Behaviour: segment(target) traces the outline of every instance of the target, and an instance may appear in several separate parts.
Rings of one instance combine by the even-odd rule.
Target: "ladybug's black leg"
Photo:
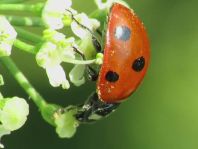
[[[92,81],[96,81],[98,78],[98,73],[95,71],[97,70],[95,70],[90,66],[88,65],[87,67],[88,79]]]
[[[92,37],[92,41],[95,48],[97,52],[101,52],[102,50],[101,49],[101,45],[99,41],[92,31],[87,27],[82,24],[78,22],[78,19],[77,21],[73,14],[70,10],[66,9],[66,11],[68,11],[71,15],[72,20],[73,20],[80,26],[86,30],[91,33]],[[98,30],[96,30],[97,33],[101,36],[102,36],[102,33]]]
[[[115,103],[111,104],[102,102],[98,97],[98,94],[94,92],[91,95],[88,99],[80,109],[79,111],[76,115],[77,120],[81,122],[92,122],[100,119],[107,116],[114,111],[116,110],[119,105],[119,103]]]
[[[102,37],[102,33],[98,28],[96,31],[100,36],[101,37]]]
[[[90,65],[86,65],[86,67],[88,75],[88,79],[92,81],[96,81],[98,78],[98,72],[97,74],[96,70],[93,69]],[[73,47],[74,51],[79,54],[82,58],[84,60],[86,60],[85,55],[79,50],[75,47]]]
[[[94,48],[95,48],[97,53],[102,53],[102,50],[101,45],[98,41],[93,35],[92,38],[92,42],[94,46]]]

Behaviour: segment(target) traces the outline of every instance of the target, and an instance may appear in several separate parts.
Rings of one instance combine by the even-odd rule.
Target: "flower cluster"
[[[45,40],[36,56],[37,63],[42,67],[45,69],[51,85],[55,87],[57,87],[61,85],[63,89],[68,89],[70,85],[66,78],[65,72],[60,64],[66,59],[75,59],[75,54],[73,50],[73,46],[75,46],[74,38],[66,38],[64,34],[53,30],[52,30],[49,29],[44,31],[44,36],[43,36]]]
[[[5,98],[3,96],[0,91],[0,139],[1,141],[2,136],[10,134],[11,132],[20,128],[24,125],[27,119],[27,117],[29,113],[29,106],[26,101],[25,99],[17,97]],[[2,76],[0,73],[0,86],[4,85],[4,81]],[[0,148],[4,148],[3,143],[2,145],[0,141]]]
[[[54,87],[62,86],[63,89],[68,89],[70,86],[69,82],[66,77],[65,71],[61,65],[62,62],[70,62],[76,64],[72,61],[80,58],[75,55],[74,49],[80,49],[82,53],[85,49],[81,47],[79,48],[77,44],[80,40],[76,41],[74,37],[70,37],[66,38],[66,35],[57,31],[58,29],[62,29],[65,26],[69,25],[74,34],[82,40],[91,39],[92,33],[94,31],[100,26],[100,22],[95,19],[91,19],[84,13],[79,13],[75,10],[71,8],[72,4],[71,0],[62,0],[58,1],[52,0],[48,0],[45,5],[42,12],[42,18],[45,24],[48,29],[44,31],[43,37],[45,40],[39,51],[36,56],[37,63],[46,70],[47,75],[49,79],[50,84]],[[69,74],[70,81],[75,85],[78,86],[85,82],[84,76],[85,65],[81,64],[79,65],[75,65]]]
[[[21,33],[18,28],[19,39],[16,40],[17,36],[17,33],[14,28],[4,16],[0,16],[0,58],[3,57],[2,62],[5,57],[11,55],[12,47],[13,45],[22,50],[36,55],[36,61],[39,66],[45,69],[50,84],[54,87],[58,87],[60,86],[64,89],[69,89],[71,81],[76,87],[82,85],[85,81],[84,73],[87,67],[86,65],[92,64],[101,65],[103,62],[103,53],[96,53],[92,40],[93,35],[98,40],[96,35],[94,34],[101,24],[97,19],[91,18],[84,13],[79,13],[72,8],[72,0],[48,0],[44,3],[41,3],[40,9],[35,13],[39,12],[42,20],[39,25],[43,24],[45,28],[42,37],[30,33],[25,31]],[[76,115],[78,107],[77,106],[67,107],[64,112],[58,111],[63,107],[53,104],[48,104],[36,91],[22,74],[20,79],[16,79],[30,96],[39,108],[44,119],[49,123],[56,127],[57,134],[62,138],[69,138],[74,135],[79,124],[74,115]],[[23,126],[29,113],[29,107],[26,101],[22,98],[16,97],[8,98],[4,98],[0,91],[0,138],[5,135],[9,134],[13,131],[18,129]],[[99,11],[106,12],[114,2],[118,2],[125,3],[121,0],[99,0],[95,0]],[[71,63],[75,65],[67,75],[62,65],[64,63]],[[11,61],[6,67],[13,69],[14,73],[11,70],[12,74],[17,74],[20,72]],[[30,43],[21,41],[21,35],[24,37],[25,41],[35,37],[41,42],[35,46],[34,38]],[[61,32],[64,28],[68,27],[73,32],[74,36],[69,36]],[[36,17],[34,19],[30,17],[28,21],[37,22],[41,19]],[[0,86],[4,84],[2,76],[0,74]],[[22,19],[16,23],[23,20],[22,25],[25,22],[23,17],[17,17],[17,19]],[[28,83],[29,88],[24,87],[24,82]],[[28,51],[29,47],[33,52]],[[23,44],[18,47],[19,43]],[[27,8],[32,8],[27,5]],[[3,147],[0,143],[0,148]],[[37,21],[33,20],[37,18]],[[31,37],[27,36],[31,34]],[[70,82],[69,82],[67,78],[69,78]],[[9,5],[14,6],[15,4]],[[26,35],[22,34],[25,32]],[[31,46],[31,42],[33,42]]]

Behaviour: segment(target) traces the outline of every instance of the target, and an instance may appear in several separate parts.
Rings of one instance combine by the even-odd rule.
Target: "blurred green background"
[[[129,0],[127,1],[137,14],[143,21],[147,29],[151,41],[152,57],[150,67],[146,77],[144,81],[137,91],[125,102],[120,107],[116,112],[109,117],[94,124],[80,126],[75,136],[70,139],[59,139],[53,128],[44,122],[34,104],[30,100],[30,115],[28,120],[24,127],[8,136],[3,137],[2,141],[8,149],[41,149],[45,148],[50,149],[106,149],[178,149],[198,149],[198,16],[198,0],[176,0],[172,1],[160,0]],[[81,87],[72,87],[69,91],[64,91],[60,89],[55,89],[49,86],[44,70],[36,65],[34,57],[15,50],[12,55],[18,65],[29,78],[32,83],[48,101],[64,105],[82,103],[96,86],[92,83],[88,83]],[[27,96],[5,69],[0,65],[1,69],[0,72],[6,75],[5,79],[6,85],[2,89],[5,96],[11,96],[18,95],[22,97],[28,98]],[[93,0],[73,0],[74,6],[77,10],[89,13],[96,8]]]

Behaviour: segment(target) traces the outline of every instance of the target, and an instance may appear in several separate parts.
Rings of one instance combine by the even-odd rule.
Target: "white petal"
[[[0,16],[0,56],[9,56],[11,53],[12,46],[16,38],[17,34],[17,32],[15,30],[4,16]]]
[[[56,66],[51,66],[46,68],[46,72],[49,79],[50,84],[54,87],[62,86],[64,89],[68,89],[70,87],[69,84],[68,79],[67,81],[65,73],[62,67],[60,66],[62,65],[54,65]]]
[[[90,34],[87,30],[78,25],[74,20],[71,24],[71,28],[74,34],[80,38],[81,39],[85,38],[88,34]]]
[[[60,138],[70,138],[74,135],[79,124],[79,123],[74,116],[76,113],[77,112],[70,111],[66,111],[66,112],[62,114],[58,114],[56,118],[55,117],[56,131]]]
[[[100,25],[100,22],[98,20],[94,19],[87,18],[89,17],[84,13],[79,13],[81,14],[75,15],[75,19],[82,25],[86,27],[90,30],[93,31],[97,29]],[[86,29],[81,26],[77,23],[75,22],[77,21],[72,21],[71,26],[71,28],[75,35],[76,35],[80,38],[83,39],[91,33]]]
[[[36,60],[39,66],[43,67],[44,68],[56,65],[59,65],[61,62],[61,54],[63,53],[59,53],[58,49],[57,51],[57,46],[51,42],[45,42],[42,46],[40,50],[39,51],[36,56]]]
[[[61,29],[64,25],[62,21],[63,16],[66,8],[67,9],[72,6],[72,1],[70,0],[48,0],[45,5],[43,9],[42,16],[44,22],[47,26],[48,27],[54,29]]]
[[[8,99],[5,103],[5,104],[3,108],[0,115],[0,119],[1,121],[3,126],[7,129],[11,131],[18,129],[22,126],[23,126],[26,120],[27,120],[27,116],[29,113],[29,106],[25,100],[22,98],[15,97]]]
[[[47,27],[51,28],[52,29],[60,29],[64,27],[64,25],[62,21],[62,17],[54,17],[50,16],[46,16],[42,18],[44,19],[43,20]]]
[[[72,21],[71,26],[71,28],[74,33],[75,34],[80,38],[82,39],[86,37],[88,33],[89,34],[90,34],[89,31],[88,31],[81,26],[79,25],[74,21]],[[85,26],[91,30],[93,29],[92,27],[92,23],[91,21],[85,13],[83,13],[76,15],[75,18],[78,22],[84,26]]]
[[[79,86],[85,83],[85,79],[84,75],[85,67],[87,66],[83,65],[78,65],[74,66],[74,68],[70,71],[69,76],[70,80],[74,85]]]
[[[10,56],[11,54],[12,46],[9,44],[5,42],[1,42],[3,43],[0,43],[0,56]]]
[[[100,27],[100,22],[98,20],[94,19],[90,19],[92,26],[92,30],[95,30]]]
[[[17,34],[17,33],[10,23],[9,22],[5,17],[0,15],[0,34],[3,33],[5,33],[9,35],[9,39],[12,40],[16,38]]]

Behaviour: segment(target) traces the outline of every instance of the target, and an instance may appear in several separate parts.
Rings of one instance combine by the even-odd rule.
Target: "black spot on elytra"
[[[144,68],[145,64],[145,60],[143,56],[138,58],[133,62],[132,66],[133,70],[136,70],[134,71],[139,72]]]
[[[105,76],[105,79],[110,82],[114,82],[118,81],[119,77],[119,76],[116,72],[110,71],[108,71]]]

